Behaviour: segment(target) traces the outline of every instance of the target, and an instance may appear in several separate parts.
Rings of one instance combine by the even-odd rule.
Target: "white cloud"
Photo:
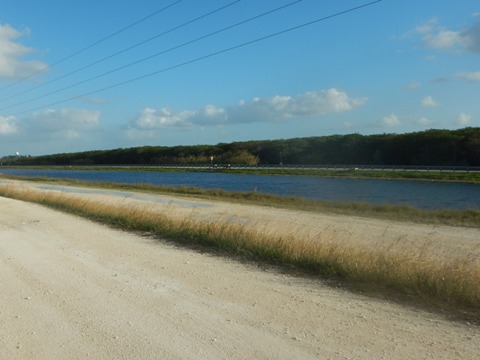
[[[393,127],[397,126],[401,123],[400,120],[397,115],[396,115],[392,113],[392,114],[386,116],[382,118],[382,122],[381,120],[382,125],[389,127]]]
[[[196,111],[187,110],[179,112],[166,108],[157,109],[147,108],[142,110],[132,123],[133,128],[148,130],[173,127],[209,126],[213,125],[261,122],[279,123],[298,118],[314,117],[353,110],[366,102],[367,98],[351,98],[343,91],[334,88],[317,92],[308,92],[295,97],[278,95],[266,98],[254,98],[249,101],[241,101],[236,105],[223,108],[212,105],[207,105]]]
[[[36,131],[43,132],[63,132],[67,133],[82,131],[91,131],[97,129],[99,125],[100,112],[91,110],[83,109],[63,108],[65,109],[48,109],[41,112],[32,113],[25,121],[28,126]]]
[[[457,46],[462,47],[466,46],[466,39],[462,36],[460,32],[456,31],[445,30],[441,30],[436,32],[430,33],[424,36],[423,40],[428,47],[439,49],[449,49],[457,47]]]
[[[311,106],[314,105],[296,103],[294,99],[290,96],[277,96],[279,95],[268,98],[255,98],[249,101],[241,101],[237,106],[227,107],[228,117],[228,123],[271,122],[282,122],[295,116],[294,111],[297,116],[305,116],[304,114],[307,109],[314,111]],[[292,109],[294,106],[298,106],[297,110]],[[298,113],[302,111],[302,115]]]
[[[480,71],[476,71],[478,72],[461,72],[456,74],[457,77],[470,81],[480,81]]]
[[[172,110],[167,108],[155,109],[150,108],[146,108],[141,110],[139,114],[134,121],[134,125],[136,128],[148,130],[159,128],[181,127],[184,126],[191,125],[188,119],[192,114],[192,112],[185,111],[180,113],[176,113]]]
[[[421,105],[424,107],[436,107],[439,105],[437,101],[432,98],[434,97],[430,96],[427,96],[421,100]]]
[[[416,27],[413,32],[416,33],[427,35],[433,32],[438,25],[437,26],[438,21],[436,18],[432,18],[425,23],[421,25]]]
[[[4,148],[5,153],[11,153],[12,149],[21,151],[22,154],[33,154],[58,153],[68,149],[72,151],[80,151],[95,148],[102,147],[104,143],[111,143],[112,133],[105,134],[100,127],[100,112],[82,109],[63,108],[65,109],[50,109],[29,114],[21,117],[9,116],[0,116],[0,147]],[[95,138],[100,140],[95,146],[92,141]]]
[[[438,19],[431,19],[424,24],[417,27],[412,31],[409,32],[405,37],[409,37],[416,34],[420,36],[425,46],[430,48],[442,50],[465,50],[476,53],[480,53],[480,21],[470,27],[463,30],[452,30],[438,24]]]
[[[293,108],[292,114],[307,115],[322,115],[328,113],[349,111],[365,103],[367,99],[363,98],[352,99],[344,92],[333,88],[328,90],[320,92],[311,92],[298,96],[296,100],[291,104]]]
[[[15,123],[15,117],[11,116],[0,116],[0,136],[5,135],[12,134],[17,132],[17,127]]]
[[[422,118],[418,119],[417,123],[421,126],[423,127],[427,127],[431,126],[433,122],[429,119],[425,117],[420,117]]]
[[[28,30],[21,32],[8,25],[0,25],[0,77],[13,78],[21,78],[44,69],[47,65],[41,61],[33,60],[23,60],[24,57],[34,52],[32,48],[27,47],[17,42],[17,39],[27,34]]]
[[[466,126],[469,125],[472,119],[472,116],[468,114],[462,112],[461,114],[460,112],[457,118],[457,123],[462,126]]]
[[[228,115],[226,110],[222,108],[217,107],[213,105],[206,105],[201,109],[193,114],[189,120],[193,123],[199,125],[211,125],[222,124],[226,123],[228,119]]]

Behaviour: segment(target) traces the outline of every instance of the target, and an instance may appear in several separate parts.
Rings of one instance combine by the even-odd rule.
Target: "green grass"
[[[327,229],[310,238],[264,228],[264,224],[242,225],[224,221],[200,222],[191,217],[184,218],[146,208],[101,203],[87,198],[79,198],[67,193],[52,193],[0,183],[0,196],[8,197],[40,204],[126,230],[147,233],[160,239],[167,239],[183,245],[203,248],[213,252],[276,266],[288,270],[338,281],[350,287],[407,299],[415,304],[426,304],[436,309],[463,316],[474,321],[480,321],[480,261],[477,254],[470,253],[453,255],[438,252],[434,242],[422,242],[420,246],[400,240],[387,244],[380,239],[372,245],[364,245],[360,242],[341,240],[335,230]],[[193,190],[183,189],[188,194]]]
[[[426,181],[461,182],[474,183],[480,183],[480,172],[464,172],[418,171],[405,171],[399,170],[395,171],[389,170],[378,171],[366,170],[361,169],[357,170],[352,169],[348,170],[332,170],[310,169],[277,169],[260,168],[247,170],[237,169],[239,170],[221,169],[217,171],[253,174],[272,175],[289,175],[294,176],[296,175],[341,178],[358,178],[381,179],[411,180]]]
[[[101,166],[15,166],[4,166],[4,168],[29,169],[62,170],[68,170],[107,171],[111,170],[116,171],[139,171],[162,172],[214,172],[242,174],[265,175],[312,176],[322,177],[345,178],[389,179],[402,180],[431,181],[454,182],[476,183],[480,184],[480,172],[476,172],[426,171],[422,170],[416,171],[390,170],[377,171],[365,169],[332,170],[300,168],[294,169],[270,168],[266,167],[250,168],[226,168],[221,165],[216,168],[205,167],[199,168],[167,168],[151,166],[133,166],[129,167]]]

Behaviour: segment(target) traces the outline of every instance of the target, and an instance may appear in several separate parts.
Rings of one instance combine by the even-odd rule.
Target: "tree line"
[[[162,146],[148,146],[50,155],[3,159],[3,164],[28,165],[108,165],[143,164],[147,165],[166,164],[238,164],[253,165],[280,164],[347,165],[351,164],[370,165],[480,166],[480,128],[471,127],[457,130],[432,130],[403,134],[362,135],[358,134],[340,135],[273,140],[266,140],[226,143],[213,145],[177,146],[168,147]]]

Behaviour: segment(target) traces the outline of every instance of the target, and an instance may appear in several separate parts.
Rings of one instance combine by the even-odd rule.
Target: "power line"
[[[223,6],[186,22],[140,42],[123,49],[110,55],[100,59],[81,67],[74,70],[68,73],[57,77],[53,79],[33,87],[21,92],[17,93],[5,98],[0,99],[0,103],[5,101],[27,93],[42,87],[74,74],[98,64],[109,59],[147,43],[181,28],[226,9],[243,0],[236,0],[232,2]]]
[[[28,103],[63,91],[75,87],[111,74],[159,56],[197,42],[231,29],[281,10],[301,2],[303,0],[295,0],[295,1],[260,14],[228,26],[210,33],[191,40],[154,54],[105,72],[81,81],[64,87],[23,101],[0,109],[2,111]]]
[[[0,88],[0,91],[8,88],[35,76],[48,70],[59,64],[64,62],[69,59],[80,54],[93,47],[98,45],[103,42],[135,26],[160,13],[181,2],[183,0],[176,0],[176,1],[142,18],[127,26],[122,28],[107,36],[69,55],[42,69],[24,77],[10,84]]]
[[[101,88],[79,95],[38,107],[33,109],[27,110],[13,114],[15,116],[53,106],[91,95],[97,93],[121,86],[130,83],[163,73],[172,70],[186,66],[216,56],[254,44],[272,38],[303,28],[313,25],[317,23],[347,14],[375,4],[380,2],[383,0],[376,0],[323,17],[292,27],[264,36],[236,45],[202,56],[174,65],[146,74],[123,81]]]

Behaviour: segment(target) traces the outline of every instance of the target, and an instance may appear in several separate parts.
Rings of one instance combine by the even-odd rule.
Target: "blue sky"
[[[432,129],[453,129],[480,125],[480,2],[470,0],[385,0],[323,20],[318,20],[371,3],[367,0],[134,0],[103,1],[83,0],[0,0],[0,157],[17,153],[35,155],[152,145],[166,146],[226,143],[236,141],[275,139],[355,133],[365,134],[402,133]],[[310,23],[291,31],[283,31]]]

